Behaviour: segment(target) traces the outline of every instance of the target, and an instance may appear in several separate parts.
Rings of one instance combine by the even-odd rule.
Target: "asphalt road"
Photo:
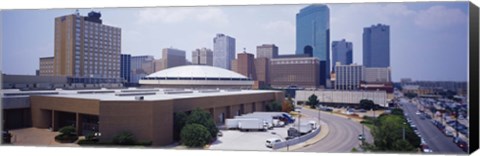
[[[433,151],[433,153],[435,153],[440,154],[438,153],[447,154],[467,154],[461,150],[455,143],[452,142],[453,138],[449,137],[448,137],[441,132],[436,126],[432,124],[430,119],[427,119],[421,120],[418,115],[415,114],[418,109],[417,109],[416,105],[413,104],[408,102],[402,102],[402,106],[405,113],[408,113],[408,115],[416,126],[422,136],[427,144]]]
[[[362,143],[358,139],[358,135],[362,133],[362,125],[354,121],[341,117],[322,111],[320,117],[322,121],[328,124],[329,128],[329,134],[324,138],[318,142],[309,146],[300,149],[295,151],[308,152],[331,152],[338,153],[347,152],[351,152],[352,148],[357,147]],[[318,111],[306,109],[302,109],[302,114],[308,115],[310,117],[318,117]],[[366,126],[365,128],[366,142],[373,142],[373,138]]]

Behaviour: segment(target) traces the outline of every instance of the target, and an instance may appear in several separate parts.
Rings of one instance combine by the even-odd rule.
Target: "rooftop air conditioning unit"
[[[144,100],[144,96],[135,96],[135,100]]]

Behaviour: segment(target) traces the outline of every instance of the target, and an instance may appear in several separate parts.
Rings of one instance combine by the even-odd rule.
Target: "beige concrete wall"
[[[153,145],[167,145],[173,141],[173,107],[171,101],[102,101],[100,107],[100,117],[99,115],[100,125],[99,129],[102,134],[101,141],[111,141],[115,136],[124,131],[130,132],[134,134],[137,141],[152,141]]]
[[[52,125],[49,125],[52,115],[48,110],[59,111],[87,114],[94,115],[99,115],[99,100],[78,99],[70,98],[57,97],[37,96],[31,96],[30,101],[31,105],[32,119],[32,126],[40,128],[47,128]]]

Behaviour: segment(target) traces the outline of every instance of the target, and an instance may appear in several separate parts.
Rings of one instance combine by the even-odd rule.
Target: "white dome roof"
[[[222,68],[205,65],[186,65],[182,66],[179,66],[166,69],[153,73],[145,77],[148,78],[162,78],[166,77],[177,78],[227,78],[232,79],[230,78],[239,79],[248,79],[247,77],[238,73],[228,70]]]

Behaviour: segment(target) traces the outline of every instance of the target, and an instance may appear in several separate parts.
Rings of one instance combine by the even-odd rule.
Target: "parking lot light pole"
[[[287,151],[289,151],[289,144],[287,140],[280,135],[275,132],[271,132],[271,134],[276,135],[285,140],[285,141],[287,145]]]

